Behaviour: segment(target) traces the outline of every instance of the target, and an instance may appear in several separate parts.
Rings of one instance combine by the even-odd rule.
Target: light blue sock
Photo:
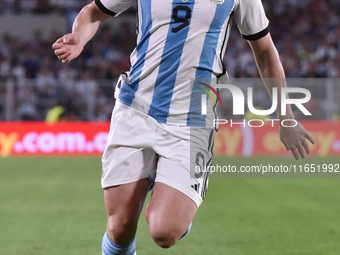
[[[136,237],[131,243],[124,245],[117,245],[111,241],[107,233],[107,231],[104,235],[102,242],[102,254],[105,255],[133,255],[136,249]]]

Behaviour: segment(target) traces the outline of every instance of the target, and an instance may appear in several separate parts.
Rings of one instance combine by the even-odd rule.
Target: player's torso
[[[211,78],[223,72],[222,59],[226,47],[231,14],[235,5],[234,0],[225,0],[219,4],[214,3],[209,0],[176,0],[172,1],[158,0],[138,0],[138,30],[137,47],[131,55],[131,62],[130,83],[123,86],[120,98],[124,103],[149,114],[160,122],[172,124],[186,123],[187,115],[190,110],[190,104],[192,89],[189,82],[196,78]]]

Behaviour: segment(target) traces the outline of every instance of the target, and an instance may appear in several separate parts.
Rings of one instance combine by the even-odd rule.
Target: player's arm
[[[278,88],[278,106],[281,106],[281,88],[286,86],[285,74],[276,48],[269,33],[267,35],[258,40],[248,41],[250,45],[254,55],[259,72],[271,97],[272,90],[273,86]],[[291,151],[295,158],[297,159],[300,157],[305,158],[305,151],[309,154],[310,150],[306,139],[315,144],[314,140],[311,136],[300,123],[295,127],[282,127],[280,124],[280,138],[286,149]],[[277,114],[280,121],[287,119],[294,119],[294,117],[290,105],[287,105],[286,111],[286,115],[282,115],[281,107],[277,107]],[[278,78],[276,79],[270,79],[266,80],[265,78]]]
[[[74,21],[72,29],[72,33],[67,34],[60,38],[54,43],[52,47],[55,51],[54,52],[63,63],[67,63],[73,59],[79,56],[83,49],[86,43],[94,36],[98,29],[99,24],[111,16],[99,9],[95,2],[93,2],[85,6],[79,13]]]

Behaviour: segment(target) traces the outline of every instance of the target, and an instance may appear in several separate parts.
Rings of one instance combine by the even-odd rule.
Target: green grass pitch
[[[137,255],[167,254],[184,255],[207,254],[242,255],[340,255],[340,179],[304,178],[211,178],[206,198],[195,218],[190,234],[174,247],[166,250],[157,247],[150,238],[143,211],[141,217],[137,234]],[[101,165],[99,157],[29,158],[14,158],[0,158],[0,254],[13,255],[91,255],[100,254],[101,239],[106,227],[106,217],[100,185]],[[222,164],[259,164],[263,162],[283,162],[287,164],[304,162],[285,158],[217,158],[215,162]],[[339,158],[310,158],[314,163],[339,163]]]

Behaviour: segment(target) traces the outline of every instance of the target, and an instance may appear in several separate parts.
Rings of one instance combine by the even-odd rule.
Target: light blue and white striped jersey
[[[198,78],[214,78],[222,76],[226,73],[222,60],[225,53],[230,30],[231,19],[234,18],[243,37],[248,40],[254,40],[259,39],[268,33],[268,20],[265,15],[261,0],[138,0],[138,28],[137,45],[131,56],[131,67],[128,77],[121,87],[118,98],[121,102],[153,117],[159,122],[171,125],[194,125],[205,126],[204,123],[194,123],[191,118],[192,113],[200,111],[199,107],[193,107],[193,100],[198,100],[192,96],[193,85],[192,81]],[[103,11],[113,16],[120,14],[132,4],[135,0],[95,0],[97,6]],[[208,107],[212,109],[215,103],[208,101]]]

